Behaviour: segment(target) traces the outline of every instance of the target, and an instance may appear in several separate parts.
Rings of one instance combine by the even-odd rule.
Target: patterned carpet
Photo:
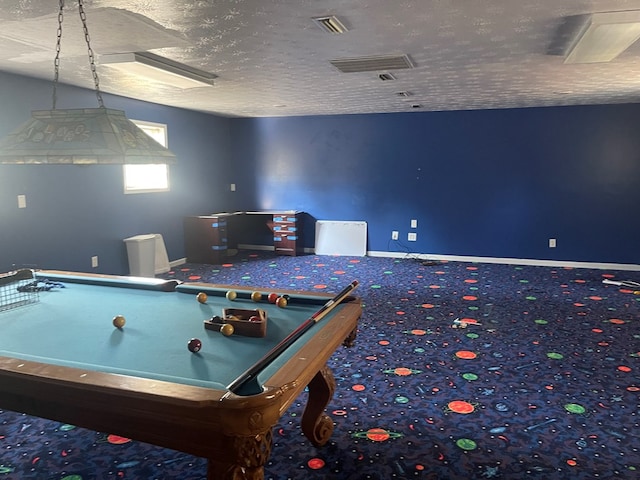
[[[269,252],[242,252],[221,266],[187,264],[165,276],[170,278],[267,287],[337,292],[354,279],[361,281],[356,293],[363,299],[364,311],[355,348],[338,350],[330,362],[338,387],[328,410],[336,425],[331,442],[323,448],[312,447],[298,427],[305,393],[292,406],[275,429],[272,456],[266,468],[265,479],[378,479],[640,479],[640,295],[601,281],[606,279],[639,281],[638,272],[464,263],[436,263],[425,265],[413,258],[402,259],[316,256],[278,257]],[[114,436],[0,410],[0,480],[205,479],[206,463],[203,459]]]

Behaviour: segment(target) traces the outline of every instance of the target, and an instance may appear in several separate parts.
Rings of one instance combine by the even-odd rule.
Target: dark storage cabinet
[[[184,232],[185,250],[187,262],[194,263],[221,264],[227,256],[227,215],[216,215],[214,216],[196,216],[184,218]]]

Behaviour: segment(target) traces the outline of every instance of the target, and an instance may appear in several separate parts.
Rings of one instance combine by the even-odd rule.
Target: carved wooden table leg
[[[334,428],[333,421],[329,416],[324,413],[325,409],[332,397],[335,389],[335,380],[331,371],[326,365],[314,377],[308,385],[309,392],[307,404],[302,417],[301,426],[303,432],[313,445],[318,447],[324,445],[329,440]]]
[[[272,431],[270,428],[266,433],[248,437],[229,437],[230,447],[228,461],[219,461],[212,459],[208,460],[207,480],[264,480],[264,467],[271,453],[272,441]]]
[[[352,330],[348,336],[344,339],[343,344],[345,347],[349,348],[353,347],[354,344],[356,339],[357,333],[357,327]]]

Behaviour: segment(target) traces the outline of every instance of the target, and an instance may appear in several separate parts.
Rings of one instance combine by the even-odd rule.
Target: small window
[[[123,166],[124,178],[124,190],[125,194],[134,193],[164,192],[169,191],[169,166],[166,164],[130,164]],[[167,126],[163,124],[133,120],[134,125],[135,124],[147,134],[163,146],[167,147]]]

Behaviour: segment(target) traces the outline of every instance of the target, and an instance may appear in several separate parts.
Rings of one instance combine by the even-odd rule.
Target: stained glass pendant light
[[[57,96],[56,91],[59,76],[64,0],[59,0],[58,25],[53,87],[53,109],[33,111],[30,119],[5,138],[0,141],[0,163],[7,164],[151,164],[174,163],[176,155],[150,137],[125,116],[124,111],[105,108],[100,90],[94,55],[90,43],[83,0],[77,2],[88,50],[89,61],[99,107],[82,109],[56,109]]]

